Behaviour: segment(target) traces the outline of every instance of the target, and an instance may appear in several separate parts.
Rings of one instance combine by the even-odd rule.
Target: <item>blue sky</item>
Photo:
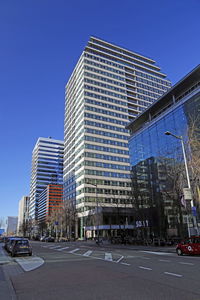
[[[90,35],[96,36],[152,58],[156,60],[162,70],[174,84],[198,64],[200,55],[200,20],[199,16],[200,6],[200,0],[142,0],[138,1],[132,0],[67,0],[0,0],[0,138],[1,142],[0,153],[0,216],[18,215],[18,202],[23,195],[29,194],[32,149],[38,137],[46,137],[51,136],[57,139],[63,139],[64,95],[64,87]]]

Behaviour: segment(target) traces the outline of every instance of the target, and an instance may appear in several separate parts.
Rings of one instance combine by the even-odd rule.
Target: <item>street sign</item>
[[[197,214],[196,207],[194,205],[192,208],[192,214],[193,216],[197,216]]]
[[[187,200],[192,200],[192,198],[191,189],[189,188],[183,188],[184,199]]]

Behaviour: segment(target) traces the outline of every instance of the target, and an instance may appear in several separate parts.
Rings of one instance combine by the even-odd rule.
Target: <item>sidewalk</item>
[[[15,293],[9,278],[6,273],[4,267],[4,265],[9,263],[13,261],[12,260],[4,251],[2,247],[3,247],[3,244],[0,244],[0,299],[5,300],[15,300],[16,298]]]

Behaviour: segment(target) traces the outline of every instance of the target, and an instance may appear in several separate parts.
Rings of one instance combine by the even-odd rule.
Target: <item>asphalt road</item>
[[[173,253],[139,250],[123,249],[92,245],[78,242],[57,244],[51,243],[32,242],[34,257],[32,258],[28,257],[24,258],[18,258],[18,264],[15,263],[7,265],[7,271],[12,283],[18,299],[23,300],[31,299],[36,300],[40,300],[63,299],[72,300],[121,299],[131,300],[139,299],[146,300],[167,299],[196,300],[200,299],[200,281],[199,277],[200,265],[200,257],[182,256],[180,257]],[[24,271],[28,265],[30,267],[28,271]]]

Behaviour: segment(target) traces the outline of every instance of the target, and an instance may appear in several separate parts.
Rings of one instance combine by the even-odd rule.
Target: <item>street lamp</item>
[[[166,130],[165,135],[170,135],[177,139],[181,141],[182,150],[183,154],[185,169],[186,173],[187,183],[189,190],[191,190],[191,185],[189,175],[188,166],[186,156],[185,148],[183,138],[182,136],[178,136],[174,134],[169,131],[167,131]],[[198,234],[198,231],[196,217],[193,215],[194,226]],[[191,200],[191,208],[195,207],[194,206],[194,203],[192,198]],[[190,238],[191,234],[190,236],[189,223],[189,221],[188,224],[188,232]]]
[[[89,185],[95,186],[95,192],[96,204],[97,218],[97,242],[99,245],[99,204],[98,206],[99,202],[98,204],[97,193],[97,184],[95,184],[89,183]]]

